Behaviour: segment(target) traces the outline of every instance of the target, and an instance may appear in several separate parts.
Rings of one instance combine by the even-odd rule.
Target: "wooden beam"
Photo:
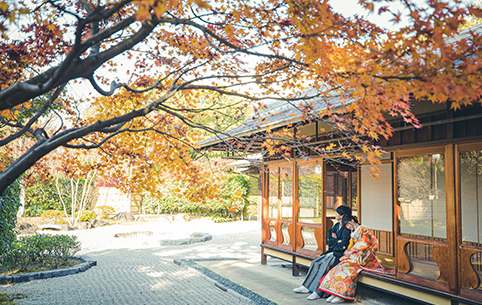
[[[246,153],[248,150],[249,152],[249,150],[254,143],[255,141],[254,139],[250,141],[243,151],[243,153]]]

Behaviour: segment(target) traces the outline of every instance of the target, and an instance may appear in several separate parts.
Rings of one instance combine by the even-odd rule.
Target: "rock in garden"
[[[16,226],[16,228],[20,235],[21,234],[35,234],[38,228],[37,227],[35,224],[33,224],[26,222],[18,222]]]
[[[71,231],[75,229],[71,227],[67,224],[62,224],[60,230],[61,231]]]
[[[135,221],[135,218],[133,214],[128,212],[120,212],[122,213],[118,213],[115,217],[115,219],[126,221]]]
[[[90,224],[92,223],[86,222],[79,222],[76,226],[76,228],[80,230],[84,230],[94,228],[94,225]]]
[[[91,222],[92,224],[92,225],[96,226],[96,227],[108,225],[109,223],[107,221],[99,219],[95,219]]]

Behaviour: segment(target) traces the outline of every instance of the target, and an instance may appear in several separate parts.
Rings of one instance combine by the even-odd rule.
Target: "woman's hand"
[[[344,256],[348,258],[349,257],[353,254],[353,251],[351,249],[347,249],[346,251],[345,249]]]

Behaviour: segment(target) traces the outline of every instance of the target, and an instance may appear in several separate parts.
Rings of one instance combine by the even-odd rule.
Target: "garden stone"
[[[94,228],[94,225],[90,224],[92,223],[86,222],[79,222],[76,226],[76,228],[80,230],[84,230]]]
[[[131,221],[135,221],[135,218],[133,214],[128,212],[120,212],[122,213],[118,213],[115,218],[119,220]]]
[[[107,221],[99,219],[95,219],[90,223],[96,227],[104,226],[110,224]]]
[[[71,227],[67,224],[62,224],[60,230],[61,231],[71,231],[75,229]]]
[[[35,234],[38,228],[35,224],[27,223],[29,222],[18,222],[16,226],[17,231],[18,229],[19,234]]]
[[[172,217],[166,215],[162,215],[158,217],[158,222],[171,222],[172,218]]]

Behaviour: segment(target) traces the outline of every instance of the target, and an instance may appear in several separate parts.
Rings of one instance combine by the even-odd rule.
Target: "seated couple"
[[[313,300],[321,297],[322,294],[330,295],[326,302],[337,303],[341,303],[347,300],[353,301],[354,299],[358,274],[363,270],[369,270],[375,272],[388,274],[392,272],[384,269],[375,256],[375,252],[378,245],[377,239],[369,232],[367,227],[359,224],[357,218],[348,213],[341,216],[341,224],[338,222],[337,228],[352,231],[349,235],[349,243],[342,256],[336,259],[339,263],[335,264],[329,263],[333,260],[329,257],[339,254],[329,250],[320,256],[321,260],[315,259],[311,265],[306,278],[301,287],[294,289],[295,292],[302,293],[312,292],[308,299]],[[342,239],[337,243],[342,244],[347,241]],[[319,268],[313,275],[315,268]],[[334,231],[330,230],[329,235]],[[331,261],[325,263],[325,260]]]

